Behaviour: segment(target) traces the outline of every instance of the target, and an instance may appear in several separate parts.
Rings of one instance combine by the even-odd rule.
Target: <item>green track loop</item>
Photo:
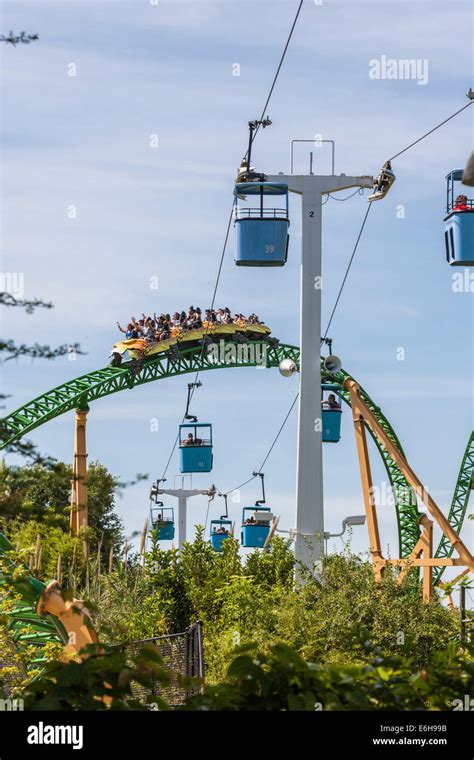
[[[251,341],[230,356],[226,353],[224,361],[204,352],[201,345],[178,350],[171,350],[157,355],[140,363],[135,361],[127,362],[118,367],[109,366],[67,382],[38,397],[5,417],[1,423],[1,449],[38,427],[66,412],[82,407],[100,398],[158,380],[196,372],[218,369],[256,366],[254,346],[262,343]],[[369,431],[382,457],[393,492],[398,525],[400,557],[408,557],[419,537],[418,513],[415,495],[403,474],[368,425]],[[466,484],[473,470],[474,456],[474,434],[465,455],[448,519],[457,533],[461,530],[470,490]],[[268,343],[267,348],[266,367],[277,367],[283,359],[290,359],[299,365],[300,348],[289,345]],[[362,398],[398,449],[403,453],[401,445],[392,427],[380,408],[372,400],[365,390],[361,388]],[[336,380],[342,384],[350,375],[343,370],[332,376],[324,368],[322,358],[321,363],[322,378],[326,380]],[[435,556],[450,556],[450,546],[444,536]],[[343,391],[343,400],[350,405],[349,392]]]

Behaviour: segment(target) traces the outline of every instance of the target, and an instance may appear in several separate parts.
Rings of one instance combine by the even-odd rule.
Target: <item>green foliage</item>
[[[374,710],[442,710],[453,709],[455,701],[472,692],[474,685],[474,663],[471,655],[460,653],[452,644],[447,650],[434,655],[426,670],[417,670],[410,659],[370,651],[370,644],[361,641],[367,656],[362,665],[345,665],[315,664],[306,661],[295,651],[282,643],[271,646],[267,652],[259,652],[254,644],[242,647],[229,666],[225,682],[205,689],[203,694],[189,698],[184,709],[202,711],[293,711]]]
[[[140,566],[126,567],[122,564],[115,567],[114,572],[91,578],[87,592],[84,588],[83,596],[87,597],[87,606],[93,618],[95,627],[101,641],[106,641],[111,644],[118,644],[128,640],[137,640],[164,634],[168,631],[166,613],[161,597],[154,593],[151,578]]]
[[[39,464],[24,467],[4,466],[0,469],[0,527],[15,544],[21,539],[21,525],[31,520],[42,524],[45,529],[57,528],[67,533],[69,529],[69,520],[72,467],[59,461],[48,467]],[[114,492],[118,481],[104,466],[96,461],[89,464],[87,480],[88,492],[89,538],[92,545],[102,538],[102,545],[105,557],[111,546],[118,549],[123,539],[122,523],[115,511],[115,499]]]
[[[309,672],[296,670],[303,688],[318,675],[317,689],[333,694],[334,704],[339,704],[345,681],[365,690],[361,704],[377,704],[374,694],[381,693],[382,674],[388,669],[390,683],[430,668],[438,651],[450,651],[449,668],[445,661],[440,662],[440,671],[458,688],[457,676],[449,671],[457,655],[448,648],[458,639],[458,618],[437,599],[426,605],[410,578],[398,585],[395,569],[386,571],[382,582],[376,584],[370,564],[346,551],[324,559],[317,576],[308,576],[304,585],[294,582],[295,562],[289,541],[275,536],[268,549],[241,557],[237,540],[227,538],[220,553],[213,550],[201,526],[194,541],[185,544],[179,555],[176,549],[164,551],[154,541],[142,564],[132,555],[125,564],[116,562],[111,573],[103,560],[100,568],[92,559],[85,568],[81,539],[70,539],[63,524],[68,515],[62,502],[69,489],[70,469],[63,465],[46,473],[46,468],[6,468],[0,478],[0,485],[12,514],[23,510],[23,520],[8,518],[7,525],[10,536],[25,561],[37,548],[39,534],[41,546],[41,577],[45,580],[55,575],[57,556],[61,555],[65,587],[73,588],[76,596],[83,598],[91,613],[101,642],[118,643],[182,631],[198,619],[203,621],[207,684],[228,685],[237,673],[227,670],[235,658],[235,647],[252,642],[260,654],[263,671],[277,672],[286,647],[294,651],[293,664],[303,661]],[[113,508],[114,479],[100,464],[92,465],[89,476],[92,534],[96,543],[101,530],[105,540],[116,541],[120,529]],[[374,647],[380,662],[368,658],[367,641]],[[388,697],[382,696],[380,705],[389,704]],[[409,698],[401,693],[400,706]],[[228,699],[223,691],[215,699]],[[309,686],[312,700],[316,686]],[[423,700],[420,681],[418,699]]]
[[[81,537],[72,537],[60,527],[51,527],[41,522],[31,520],[25,523],[18,522],[11,526],[10,533],[11,538],[17,548],[16,559],[29,565],[30,560],[35,554],[38,537],[41,545],[40,571],[39,575],[46,581],[57,577],[58,557],[61,556],[61,562],[63,583],[65,587],[74,588],[84,573],[86,564],[84,558],[83,541]]]
[[[4,465],[0,471],[0,497],[2,528],[5,533],[8,529],[8,518],[22,521],[31,520],[41,521],[48,526],[67,529],[72,474],[71,467],[63,463],[55,463],[52,467],[46,468],[40,465],[35,465],[20,467]]]
[[[356,632],[362,627],[367,631],[372,643],[384,653],[397,655],[401,654],[413,656],[418,665],[423,665],[434,651],[446,647],[457,634],[457,618],[436,600],[424,605],[419,589],[414,591],[410,580],[403,584],[397,584],[395,574],[386,571],[382,583],[376,583],[369,563],[360,561],[358,557],[346,553],[342,555],[333,555],[324,561],[320,578],[308,582],[302,587],[287,595],[284,606],[280,609],[276,633],[278,638],[292,645],[308,660],[342,663],[358,661],[364,655]]]
[[[447,647],[458,635],[458,618],[437,600],[425,605],[418,590],[414,590],[411,582],[399,585],[389,571],[381,584],[375,582],[370,564],[348,553],[332,556],[324,561],[318,578],[309,578],[303,587],[293,582],[294,559],[288,541],[275,537],[268,552],[254,552],[244,559],[239,556],[237,542],[232,539],[225,540],[222,552],[215,552],[205,539],[203,529],[198,527],[196,541],[185,545],[180,556],[176,550],[164,551],[155,543],[146,557],[144,566],[117,572],[90,585],[88,599],[103,640],[118,641],[130,638],[144,638],[168,632],[182,631],[198,619],[203,621],[207,682],[216,683],[223,680],[236,644],[254,641],[264,652],[277,643],[284,643],[293,648],[306,660],[341,665],[360,664],[366,657],[361,631],[384,656],[410,656],[417,667],[423,667],[435,651]]]
[[[82,662],[72,661],[67,663],[51,662],[47,664],[41,677],[28,685],[22,694],[26,710],[51,710],[55,711],[88,710],[147,710],[146,704],[135,696],[133,687],[138,684],[148,689],[152,688],[154,681],[166,686],[170,683],[171,675],[163,666],[162,660],[155,647],[148,645],[144,646],[138,654],[131,657],[120,649],[102,648],[91,645],[82,651],[88,655]],[[166,701],[154,695],[151,699],[161,711],[168,709]]]
[[[410,658],[379,653],[366,641],[360,640],[365,653],[362,664],[317,664],[306,661],[293,649],[282,643],[272,645],[263,653],[254,643],[236,648],[222,683],[205,687],[202,693],[188,698],[181,710],[200,711],[292,711],[377,710],[388,711],[423,710],[452,710],[474,687],[474,651],[461,651],[452,644],[445,650],[434,654],[425,668],[418,670]],[[173,680],[173,673],[165,668],[155,647],[147,645],[133,658],[120,649],[89,647],[84,651],[89,655],[81,662],[52,662],[47,664],[42,675],[23,689],[26,710],[144,710],[153,705],[154,709],[170,709],[165,701],[156,695],[156,683],[166,688]],[[138,684],[155,693],[146,700],[138,699],[135,688]]]

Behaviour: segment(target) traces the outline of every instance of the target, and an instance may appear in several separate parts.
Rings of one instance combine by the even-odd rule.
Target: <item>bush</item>
[[[71,661],[67,663],[51,662],[46,665],[43,674],[28,686],[22,694],[26,710],[47,710],[60,711],[83,710],[147,710],[147,704],[136,698],[133,692],[133,685],[138,684],[150,690],[154,681],[166,685],[170,683],[171,675],[163,666],[161,658],[153,646],[145,645],[138,655],[131,657],[121,650],[108,649],[104,651],[96,646],[91,645],[82,651],[89,654],[83,662]],[[159,709],[165,710],[169,707],[164,700],[155,695],[150,698]]]
[[[272,645],[267,652],[258,652],[255,644],[243,647],[229,666],[225,683],[205,688],[204,693],[189,698],[184,709],[199,711],[256,711],[411,710],[452,710],[458,701],[474,689],[474,672],[473,651],[463,654],[453,644],[446,650],[434,655],[427,669],[417,670],[411,659],[375,653],[367,642],[361,641],[366,653],[365,663],[358,665],[341,665],[315,664],[306,661],[296,652],[285,644]]]

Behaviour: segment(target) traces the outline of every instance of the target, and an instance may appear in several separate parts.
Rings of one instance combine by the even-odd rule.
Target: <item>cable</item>
[[[263,468],[269,457],[273,449],[276,444],[281,433],[292,411],[299,396],[299,391],[295,397],[285,418],[271,446],[258,471],[260,472]]]
[[[347,268],[334,306],[323,338],[321,342],[326,338],[337,307],[358,246],[372,203],[370,201],[360,230]],[[387,160],[390,162],[404,153],[441,127],[467,108],[474,102],[471,99],[468,103],[430,130],[413,142]],[[355,192],[343,199],[336,198],[329,194],[328,195],[335,200],[347,200],[363,189],[359,188]]]
[[[292,26],[276,71],[270,90],[261,114],[260,119],[258,122],[252,138],[252,146],[261,124],[260,123],[264,118],[268,106],[281,69],[290,42],[303,4],[303,0],[300,1]],[[246,157],[248,152],[247,150]]]
[[[262,111],[260,121],[262,121],[270,101],[283,63],[302,7],[304,0],[300,0],[300,2],[281,57]],[[217,276],[215,284],[210,308],[213,309],[216,297],[229,236],[233,213],[233,203],[230,213],[223,247],[220,259]],[[165,477],[170,464],[179,439],[179,432],[172,447],[169,458],[162,476],[162,480]],[[253,143],[261,123],[258,123],[252,138],[252,145]],[[198,379],[200,371],[197,370],[194,381],[195,384]],[[193,397],[195,388],[193,387],[190,394],[190,403]],[[201,360],[205,349],[205,342],[203,342],[201,356]]]
[[[239,490],[249,483],[253,481],[257,476],[258,475],[252,475],[251,477],[244,482],[233,488],[223,494],[227,496],[235,491]]]
[[[421,141],[452,119],[471,105],[474,101],[470,100],[467,104],[454,113],[436,126],[406,147],[387,160],[391,161],[390,162],[401,155],[415,145]]]
[[[348,276],[364,229],[372,206],[372,201],[370,201],[365,214],[340,288],[324,334],[323,342],[327,335],[334,316]],[[295,397],[285,418],[263,461],[257,472],[261,472],[280,436],[295,404],[299,396],[299,392]],[[402,154],[461,112],[471,105],[472,101],[455,113],[391,158],[390,161]],[[346,201],[358,194],[363,194],[363,188],[359,188],[352,193],[344,198],[337,198],[329,193],[323,204],[324,205],[330,197],[334,200],[342,202]],[[235,487],[225,493],[226,496],[234,491],[238,490],[254,480],[258,475],[254,475],[238,486]],[[301,1],[297,15],[298,16],[302,3]],[[262,115],[263,116],[266,109],[266,105]]]
[[[323,338],[321,342],[326,338],[336,310],[356,252],[372,203],[370,201],[363,221],[345,274],[333,309]],[[404,153],[441,127],[467,108],[474,102],[471,99],[468,103],[430,130],[413,142],[387,160],[390,162]],[[363,189],[359,188],[355,192],[343,199],[336,198],[329,194],[328,195],[335,200],[347,200]]]
[[[321,343],[327,338],[328,332],[334,316],[346,281],[360,240],[373,202],[371,201],[368,205],[354,248],[351,256],[335,303]]]
[[[344,198],[339,198],[335,196],[334,196],[330,193],[328,193],[328,197],[329,197],[334,200],[339,202],[343,202],[348,200],[355,196],[356,194],[363,195],[364,189],[364,188],[359,187],[361,188],[358,188],[353,192]]]
[[[162,481],[166,479],[166,474],[170,464],[179,439],[179,432],[178,432],[170,453],[167,463],[162,475],[161,479]],[[184,422],[184,417],[183,420]]]
[[[227,245],[230,229],[232,218],[232,209],[231,211],[227,227],[227,230],[221,255],[219,267],[210,308],[213,309],[214,307],[217,290],[221,274],[225,252]],[[179,432],[175,440],[163,474],[161,479],[164,479],[172,459],[174,452],[179,441]],[[191,403],[196,386],[194,384],[190,393],[189,403]],[[200,371],[197,369],[193,384],[197,383]],[[204,353],[206,344],[203,340],[200,361]],[[185,417],[183,417],[181,425],[184,421]],[[208,330],[210,328],[207,328],[206,335]]]
[[[291,405],[275,437],[265,457],[260,466],[256,472],[258,473],[261,472],[268,459],[280,436],[293,409],[299,396],[299,391],[293,400]],[[238,490],[246,485],[252,481],[257,477],[257,473],[250,478],[243,483],[231,489],[224,494],[223,495],[227,496],[231,493]]]

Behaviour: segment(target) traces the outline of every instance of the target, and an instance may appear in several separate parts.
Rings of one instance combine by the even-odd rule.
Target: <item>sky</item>
[[[212,297],[231,204],[235,171],[246,148],[248,119],[259,118],[296,10],[297,0],[96,1],[34,2],[1,2],[1,31],[39,33],[38,42],[1,48],[2,167],[1,270],[24,275],[24,296],[53,302],[54,309],[25,314],[14,308],[2,313],[3,333],[21,343],[79,343],[85,354],[51,362],[20,359],[4,364],[2,376],[9,411],[64,381],[106,365],[112,344],[121,337],[115,326],[143,313],[180,311],[192,304],[207,308]],[[472,147],[472,107],[392,162],[397,179],[387,198],[374,205],[329,332],[344,366],[383,409],[401,441],[411,465],[447,514],[464,448],[473,425],[473,294],[453,291],[452,269],[444,261],[445,174],[464,165]],[[290,139],[320,137],[336,141],[336,173],[376,175],[385,161],[466,103],[473,77],[473,3],[306,0],[268,109],[273,125],[257,134],[252,161],[265,173],[288,172]],[[147,517],[150,482],[162,473],[185,408],[188,376],[157,382],[94,402],[88,420],[89,461],[100,460],[123,481],[148,472],[150,480],[128,489],[116,504],[128,534],[141,529]],[[206,373],[192,403],[199,420],[214,423],[214,472],[194,477],[193,487],[229,490],[246,480],[261,463],[298,390],[298,378],[284,379],[277,370],[231,369]],[[215,303],[243,313],[257,312],[282,342],[298,345],[299,321],[300,201],[292,196],[289,259],[282,269],[235,268],[233,232],[227,247]],[[366,209],[367,192],[340,203],[330,197],[323,210],[323,325],[329,317]],[[338,533],[344,516],[364,513],[352,423],[346,407],[340,444],[324,446],[325,528]],[[294,526],[296,416],[294,412],[265,466],[267,500],[284,530]],[[44,453],[71,462],[73,445],[73,413],[69,413],[34,431],[29,437]],[[418,78],[372,78],[373,62],[414,58],[420,68]],[[315,173],[330,174],[329,147],[296,146],[295,172],[309,172],[309,150],[313,150]],[[394,557],[398,549],[394,507],[381,503],[379,517],[383,547]],[[260,496],[255,480],[229,501],[231,516],[238,524],[241,508]],[[188,506],[188,531],[206,519],[207,498],[195,497]],[[356,527],[350,541],[355,552],[367,552],[366,528]],[[386,490],[384,469],[372,451],[374,485]],[[176,453],[168,472],[168,488],[180,483]],[[210,504],[209,520],[222,514],[222,499]],[[472,523],[464,528],[463,539],[472,545]],[[149,286],[158,277],[158,291]],[[341,548],[335,538],[329,549]]]

